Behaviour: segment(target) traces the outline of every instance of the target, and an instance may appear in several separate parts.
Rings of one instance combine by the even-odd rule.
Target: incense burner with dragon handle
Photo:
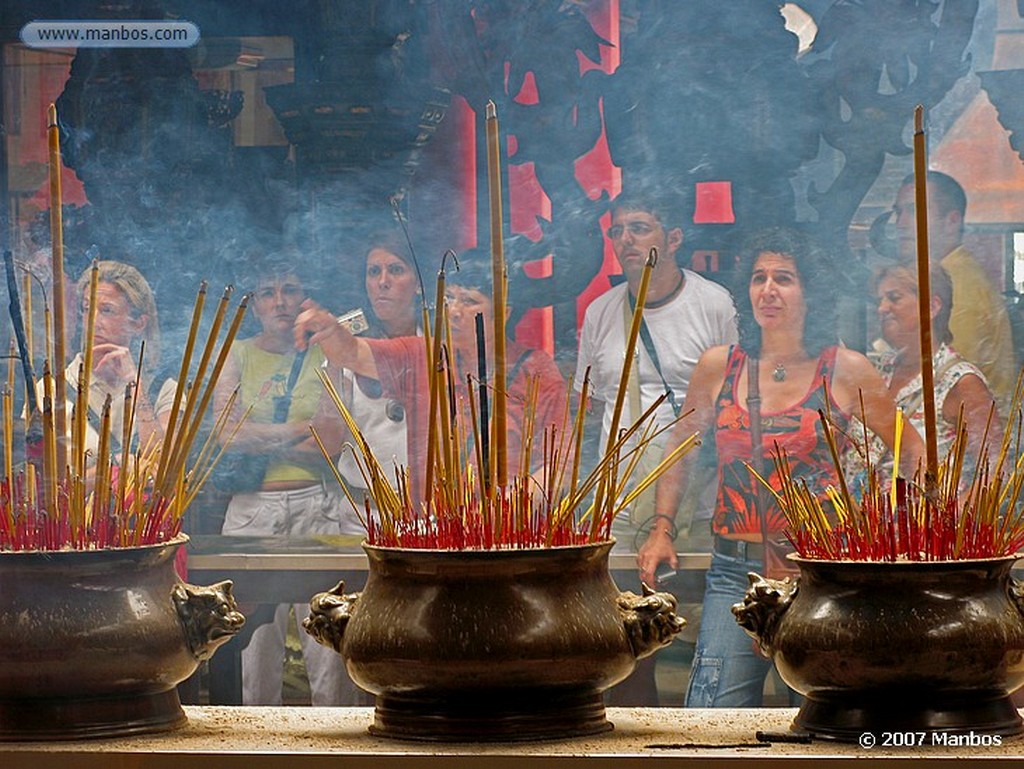
[[[183,535],[163,544],[101,550],[0,552],[0,740],[72,739],[161,731],[184,725],[186,718],[175,687],[243,627],[245,619],[237,610],[229,580],[205,588],[182,583],[175,570],[175,554],[188,540]]]
[[[794,721],[794,728],[828,738],[855,742],[863,732],[944,732],[1010,735],[1024,731],[1021,719],[1009,696],[1024,684],[1024,586],[1010,574],[1015,558],[914,562],[825,561],[794,558],[801,571],[797,581],[765,579],[753,573],[744,601],[732,607],[738,622],[774,662],[783,680],[805,698]]]
[[[322,644],[343,654],[352,681],[377,696],[373,734],[416,740],[541,740],[610,730],[601,693],[633,672],[637,660],[670,643],[686,622],[675,613],[676,601],[671,594],[647,591],[642,595],[618,591],[607,569],[611,542],[578,546],[506,550],[439,551],[364,546],[369,559],[369,575],[363,592],[345,595],[343,585],[313,597],[304,628]]]

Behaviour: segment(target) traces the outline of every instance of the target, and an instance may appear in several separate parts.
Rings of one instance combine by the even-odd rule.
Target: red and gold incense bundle
[[[1021,451],[1024,426],[1022,377],[1019,382],[997,456],[993,459],[984,447],[971,467],[965,467],[969,434],[961,412],[955,438],[941,462],[937,451],[937,424],[932,353],[927,206],[927,168],[922,106],[914,112],[914,154],[917,238],[917,262],[922,390],[925,419],[925,463],[911,480],[895,477],[887,490],[882,487],[877,468],[870,467],[862,500],[851,498],[837,450],[834,430],[826,414],[819,414],[839,480],[839,488],[827,488],[827,502],[815,496],[803,480],[792,476],[786,455],[776,449],[773,457],[780,491],[772,491],[788,522],[787,535],[800,555],[809,559],[869,561],[939,561],[1005,557],[1024,550],[1024,510],[1021,506],[1024,483],[1024,455]],[[903,413],[897,411],[893,468],[899,468]],[[985,447],[991,427],[994,405],[981,444]],[[762,477],[759,482],[772,489]]]
[[[494,359],[493,380],[488,387],[480,374],[476,397],[471,374],[461,395],[457,391],[450,331],[444,305],[445,268],[439,270],[435,322],[427,344],[430,417],[424,499],[412,499],[408,467],[385,467],[377,458],[326,372],[319,374],[354,440],[342,450],[352,452],[370,498],[356,499],[314,429],[313,434],[347,499],[360,514],[370,545],[431,549],[511,549],[572,545],[609,539],[612,520],[657,480],[665,470],[700,442],[695,433],[676,448],[645,478],[632,482],[641,457],[668,427],[657,428],[652,420],[660,399],[628,427],[620,430],[623,398],[618,399],[605,452],[591,471],[582,471],[582,446],[589,381],[583,381],[577,414],[572,415],[568,404],[558,424],[536,425],[538,389],[536,380],[528,383],[521,431],[524,443],[518,468],[507,466],[507,404],[504,337],[506,274],[503,252],[497,118],[493,103],[488,103],[487,122],[492,250]],[[643,273],[623,369],[625,378],[632,363],[647,286],[657,256],[652,250]],[[478,358],[484,360],[482,334],[478,324]],[[484,397],[493,393],[493,419],[486,419],[490,407]]]
[[[227,330],[220,336],[233,289],[225,289],[195,370],[191,365],[206,294],[205,283],[200,287],[182,361],[170,418],[162,440],[133,448],[135,410],[144,362],[144,346],[137,362],[138,377],[125,390],[121,435],[113,435],[110,395],[99,410],[97,448],[89,450],[86,439],[99,273],[94,264],[89,279],[88,313],[83,334],[82,363],[73,387],[65,382],[64,368],[65,342],[64,307],[65,289],[60,211],[60,174],[59,133],[55,110],[51,105],[49,119],[54,322],[52,332],[47,322],[40,414],[26,413],[26,424],[41,419],[41,432],[26,431],[26,462],[16,469],[12,463],[13,367],[9,369],[2,400],[5,438],[4,476],[0,483],[0,551],[91,549],[136,546],[168,541],[180,532],[182,517],[230,440],[221,440],[233,398],[197,450],[193,452],[220,374],[245,313],[247,297],[239,303]],[[73,392],[71,420],[66,420],[66,393]],[[31,293],[26,290],[22,316],[29,317]]]
[[[968,433],[962,418],[947,454],[938,465],[932,490],[920,470],[912,480],[896,478],[888,489],[882,487],[877,467],[868,467],[868,479],[862,499],[857,501],[833,487],[827,489],[827,502],[814,495],[804,480],[792,477],[786,455],[778,451],[772,453],[780,489],[772,492],[787,520],[787,534],[800,556],[812,559],[892,562],[899,561],[941,561],[1010,556],[1024,549],[1024,510],[1021,506],[1024,489],[1024,455],[1020,451],[1022,428],[1019,387],[1017,388],[1015,429],[1006,429],[996,458],[983,451],[971,467],[965,467]],[[834,443],[834,430],[822,414],[822,424],[829,441]],[[843,468],[837,461],[836,469],[843,487]],[[965,472],[971,473],[970,483],[965,482]],[[898,451],[893,465],[898,467]]]

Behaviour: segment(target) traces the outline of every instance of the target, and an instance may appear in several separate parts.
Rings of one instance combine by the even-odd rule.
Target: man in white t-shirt
[[[574,387],[580,391],[588,366],[591,398],[604,404],[600,451],[606,446],[624,360],[627,333],[644,266],[651,249],[657,248],[658,257],[650,278],[643,319],[649,334],[638,342],[620,424],[626,428],[664,393],[670,394],[655,413],[658,427],[672,423],[686,395],[691,374],[701,354],[709,347],[737,341],[734,304],[727,289],[678,264],[677,257],[684,235],[671,208],[655,194],[623,193],[613,203],[611,224],[607,233],[624,274],[625,282],[611,288],[588,306],[583,325]],[[627,516],[622,513],[612,526],[618,547],[633,550],[638,528],[649,528],[653,511],[653,493],[641,495]],[[663,441],[647,450],[644,465],[650,469],[661,459]],[[634,473],[634,482],[644,476],[643,467]]]

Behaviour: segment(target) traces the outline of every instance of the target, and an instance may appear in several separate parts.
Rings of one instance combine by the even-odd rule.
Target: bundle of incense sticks
[[[628,427],[620,430],[622,400],[615,404],[614,427],[604,453],[593,470],[583,476],[581,461],[589,380],[583,382],[577,413],[573,417],[568,406],[558,424],[535,426],[538,391],[535,380],[528,384],[522,429],[524,443],[518,468],[512,468],[504,486],[495,480],[489,485],[476,468],[487,467],[483,460],[484,437],[493,433],[492,425],[481,419],[471,374],[461,395],[469,403],[459,404],[450,352],[450,332],[442,303],[438,305],[429,362],[431,389],[438,397],[431,409],[431,440],[437,443],[430,455],[424,500],[412,500],[408,468],[386,468],[377,458],[325,370],[318,373],[354,440],[342,449],[352,452],[370,498],[356,499],[332,459],[332,453],[313,429],[313,435],[349,502],[360,515],[370,545],[433,549],[478,549],[546,547],[608,540],[613,519],[654,483],[675,462],[700,443],[696,432],[667,454],[649,474],[633,483],[641,458],[660,435],[676,423],[657,428],[653,417],[665,397],[660,398]],[[646,264],[634,316],[637,330],[645,292],[656,257],[653,253]],[[622,365],[627,373],[631,367],[635,338]],[[532,444],[535,431],[541,436],[540,446]],[[443,288],[443,269],[438,279]]]
[[[842,467],[836,458],[835,465],[840,481],[839,488],[829,487],[826,502],[813,494],[803,479],[793,477],[786,454],[777,448],[772,453],[780,491],[772,491],[788,522],[787,535],[801,557],[823,560],[885,561],[937,561],[1005,557],[1024,549],[1024,511],[1020,505],[1024,482],[1024,456],[1021,452],[1022,427],[1021,388],[1019,383],[1013,411],[1017,417],[1006,427],[997,457],[992,458],[986,449],[975,460],[969,484],[964,479],[968,432],[961,415],[954,441],[936,469],[934,480],[926,482],[920,469],[912,481],[896,478],[888,489],[883,488],[877,467],[869,467],[864,495],[858,504],[848,493]],[[824,413],[820,417],[830,446],[835,446],[834,430]],[[898,447],[894,459],[894,467],[899,467]],[[768,479],[759,480],[771,490]],[[897,418],[898,431],[902,428],[902,419]]]
[[[200,285],[178,378],[169,423],[162,439],[132,449],[138,381],[125,389],[122,432],[120,436],[112,436],[110,395],[105,399],[97,428],[98,446],[92,458],[85,444],[85,414],[89,407],[89,357],[96,302],[90,302],[83,343],[83,358],[72,413],[69,463],[60,473],[56,460],[59,436],[54,419],[55,388],[48,360],[43,371],[42,445],[17,471],[9,469],[0,486],[0,550],[98,549],[147,545],[169,540],[179,533],[183,516],[233,436],[224,432],[236,397],[232,396],[197,450],[193,452],[218,379],[245,313],[248,297],[242,298],[227,329],[223,329],[233,290],[226,288],[217,308],[197,365],[192,365],[207,287]],[[4,413],[6,434],[12,417],[5,390]],[[91,294],[95,294],[96,272],[92,274]],[[31,458],[34,454],[42,456],[42,466]],[[144,349],[137,363],[142,372]],[[123,452],[113,450],[119,441]]]
[[[566,410],[559,424],[541,425],[541,446],[533,445],[538,393],[536,380],[528,385],[521,433],[524,441],[519,468],[507,467],[507,398],[505,332],[507,275],[504,259],[499,134],[495,104],[487,102],[486,123],[493,289],[494,385],[487,387],[483,327],[477,316],[479,403],[469,374],[465,394],[469,408],[460,408],[452,356],[451,332],[444,303],[446,253],[437,277],[434,325],[424,321],[430,404],[424,499],[413,500],[408,468],[395,467],[392,474],[376,457],[325,371],[319,374],[354,440],[343,448],[353,453],[370,499],[355,499],[332,459],[332,454],[313,429],[313,435],[349,502],[361,517],[370,544],[396,547],[449,549],[534,548],[602,541],[610,537],[612,520],[660,477],[668,467],[700,443],[695,432],[662,459],[651,473],[630,486],[641,458],[660,434],[675,424],[656,429],[653,417],[664,398],[658,400],[626,429],[620,429],[626,384],[633,361],[647,289],[658,253],[653,248],[646,263],[637,296],[612,425],[604,453],[593,470],[581,477],[585,407],[588,401],[589,381],[585,378],[575,418]]]

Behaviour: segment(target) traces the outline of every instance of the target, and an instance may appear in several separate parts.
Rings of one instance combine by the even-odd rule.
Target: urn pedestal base
[[[612,724],[607,720],[603,698],[600,693],[547,693],[533,689],[527,695],[498,691],[487,694],[487,701],[466,700],[464,693],[452,693],[451,698],[440,696],[410,699],[386,695],[377,697],[373,725],[368,729],[372,735],[392,738],[432,742],[521,741],[548,740],[597,734],[613,729]]]
[[[948,699],[935,698],[928,701],[912,701],[897,692],[865,699],[806,697],[793,723],[794,730],[811,733],[818,738],[857,743],[862,734],[869,732],[878,737],[883,733],[903,733],[926,732],[926,743],[930,745],[934,734],[944,732],[957,735],[971,733],[1010,736],[1024,733],[1024,723],[1009,696],[993,692],[991,697],[975,694],[969,697]]]
[[[121,736],[168,731],[184,726],[187,720],[175,688],[168,691],[149,693],[126,693],[120,696],[63,698],[22,700],[0,700],[0,741],[49,740],[62,740]]]

